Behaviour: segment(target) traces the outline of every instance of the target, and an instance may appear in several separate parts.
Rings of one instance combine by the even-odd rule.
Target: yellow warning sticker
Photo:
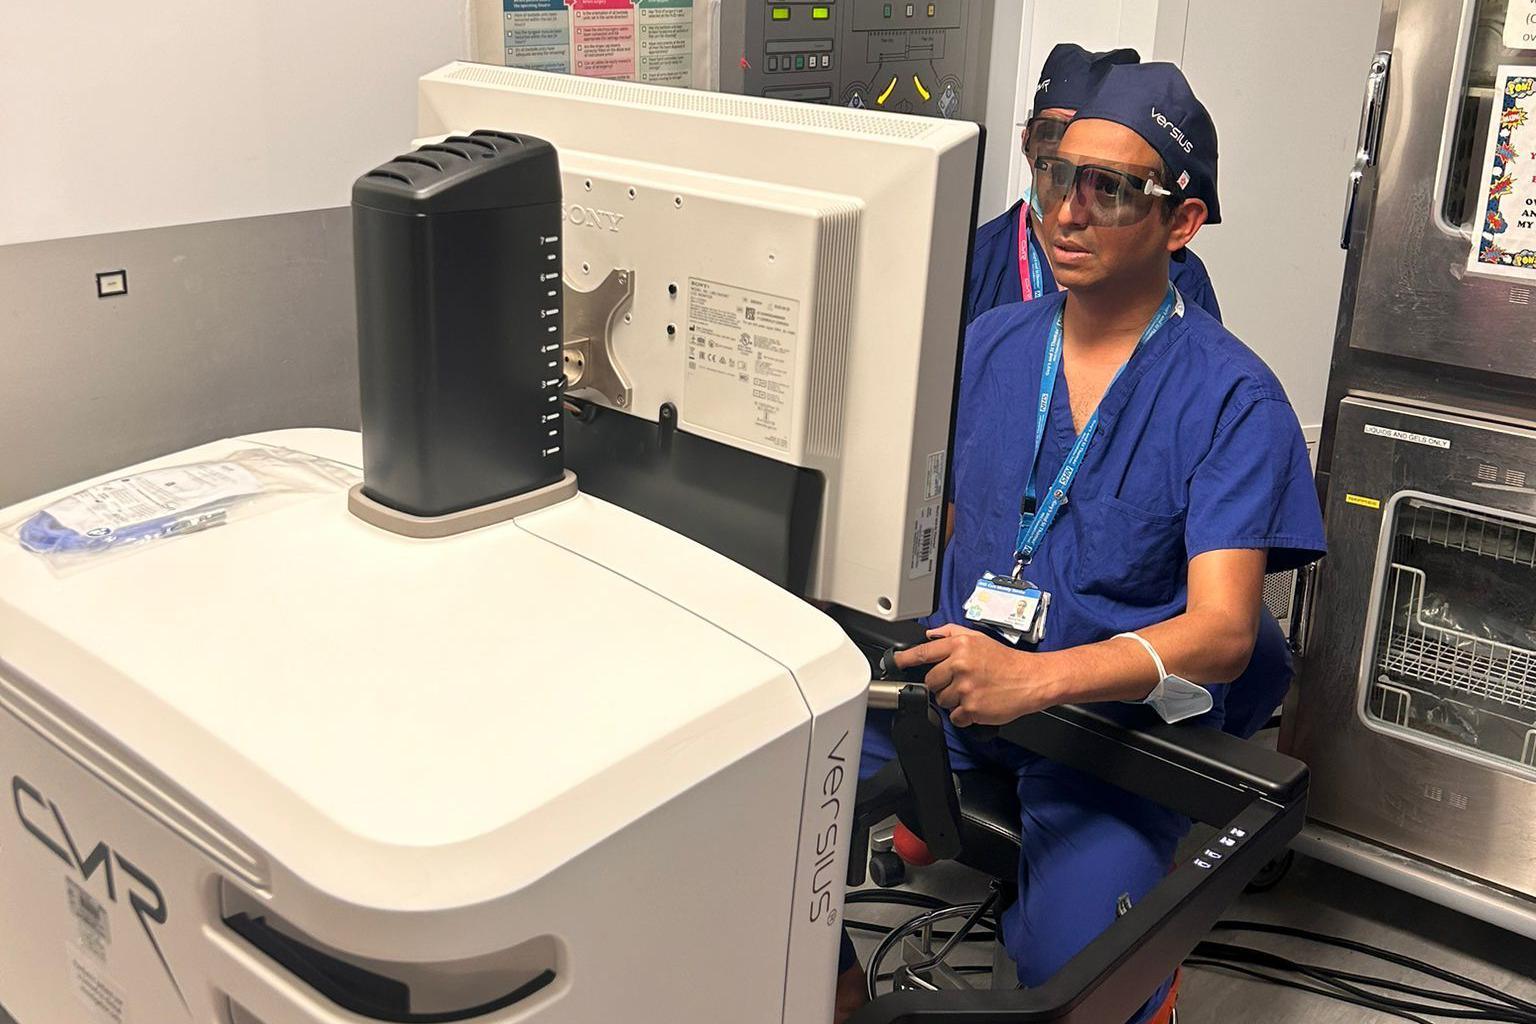
[[[1346,494],[1346,503],[1378,511],[1381,507],[1381,502],[1377,499],[1351,494]]]

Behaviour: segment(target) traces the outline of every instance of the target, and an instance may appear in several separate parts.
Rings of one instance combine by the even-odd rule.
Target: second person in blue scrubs
[[[1055,293],[1059,287],[1047,254],[1039,241],[1039,223],[1028,215],[1028,200],[1020,200],[1007,212],[977,229],[969,285],[969,317],[973,320],[994,308]],[[1140,62],[1136,50],[1127,48],[1093,54],[1076,44],[1064,43],[1055,46],[1043,64],[1023,142],[1026,157],[1052,154],[1068,122],[1112,67]],[[1221,320],[1221,311],[1204,263],[1191,251],[1184,247],[1171,255],[1170,277],[1186,300]]]
[[[970,738],[965,726],[1002,723],[1060,703],[1145,701],[1173,675],[1204,685],[1212,705],[1197,722],[1222,728],[1230,687],[1282,689],[1291,669],[1285,651],[1259,643],[1264,573],[1306,565],[1324,552],[1323,528],[1302,432],[1279,381],[1255,354],[1169,283],[1170,261],[1218,211],[1215,126],[1176,67],[1153,64],[1114,66],[1079,111],[1053,156],[1036,161],[1040,236],[1065,291],[995,309],[973,323],[966,339],[953,454],[954,533],[943,555],[939,606],[926,643],[896,656],[904,667],[927,665],[926,684],[946,711],[954,768],[1009,772],[1017,778],[1022,843],[1017,902],[1002,915],[1002,936],[1024,986],[1039,986],[1113,922],[1122,900],[1140,901],[1166,873],[1189,822],[1173,812],[1006,742]],[[1010,643],[966,617],[971,594],[986,573],[1009,576],[1016,572],[1054,597],[1041,643]],[[859,774],[867,778],[895,755],[883,719],[870,717]],[[1167,1021],[1172,1013],[1171,980],[1150,997],[1135,1021]],[[851,966],[839,989],[848,992],[859,973]]]

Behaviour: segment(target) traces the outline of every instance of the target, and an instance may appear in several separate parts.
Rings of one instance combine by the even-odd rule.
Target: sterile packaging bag
[[[6,525],[3,534],[44,559],[56,573],[65,574],[150,546],[299,501],[326,495],[342,495],[362,478],[357,468],[281,447],[254,447],[238,450],[223,458],[154,469],[93,484],[53,502],[25,518]]]

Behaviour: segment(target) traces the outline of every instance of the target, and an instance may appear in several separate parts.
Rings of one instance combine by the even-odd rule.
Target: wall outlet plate
[[[113,297],[127,294],[127,272],[123,269],[112,271],[96,273],[96,287],[99,298]]]

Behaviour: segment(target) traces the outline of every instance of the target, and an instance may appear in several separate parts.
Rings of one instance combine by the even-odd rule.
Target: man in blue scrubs
[[[1001,930],[1023,986],[1041,985],[1113,921],[1121,898],[1139,901],[1165,875],[1189,823],[1178,814],[1000,740],[971,739],[964,726],[1003,723],[1056,704],[1085,702],[1146,702],[1171,721],[1195,711],[1202,725],[1222,727],[1228,689],[1255,685],[1282,693],[1291,672],[1286,652],[1260,640],[1264,572],[1299,567],[1321,556],[1326,542],[1302,432],[1279,381],[1257,356],[1169,282],[1170,258],[1219,216],[1215,127],[1176,66],[1149,64],[1114,66],[1082,104],[1054,154],[1036,160],[1040,237],[1064,291],[995,309],[973,323],[966,340],[953,455],[955,531],[944,553],[938,609],[927,642],[897,656],[903,666],[927,665],[926,682],[947,714],[955,769],[983,768],[1015,774],[1022,811],[1018,902],[1004,913]],[[1027,633],[977,597],[1027,586],[1052,598],[1040,642],[1008,641],[1006,629]],[[894,756],[884,721],[871,716],[860,773],[866,778]],[[1171,982],[1150,997],[1135,1022],[1168,1020]],[[854,963],[839,982],[845,997],[863,974]],[[1111,714],[1143,710],[1110,703]]]
[[[969,315],[972,320],[995,307],[1055,293],[1058,286],[1048,255],[1040,244],[1037,217],[1026,216],[1027,199],[1017,202],[1008,212],[977,229],[969,287]],[[1024,131],[1023,146],[1032,168],[1035,157],[1052,153],[1072,116],[1111,67],[1140,61],[1134,48],[1092,53],[1075,44],[1063,43],[1055,46],[1042,67],[1031,116]],[[1172,255],[1170,275],[1187,302],[1201,307],[1218,320],[1222,317],[1205,265],[1192,251],[1181,249]]]

